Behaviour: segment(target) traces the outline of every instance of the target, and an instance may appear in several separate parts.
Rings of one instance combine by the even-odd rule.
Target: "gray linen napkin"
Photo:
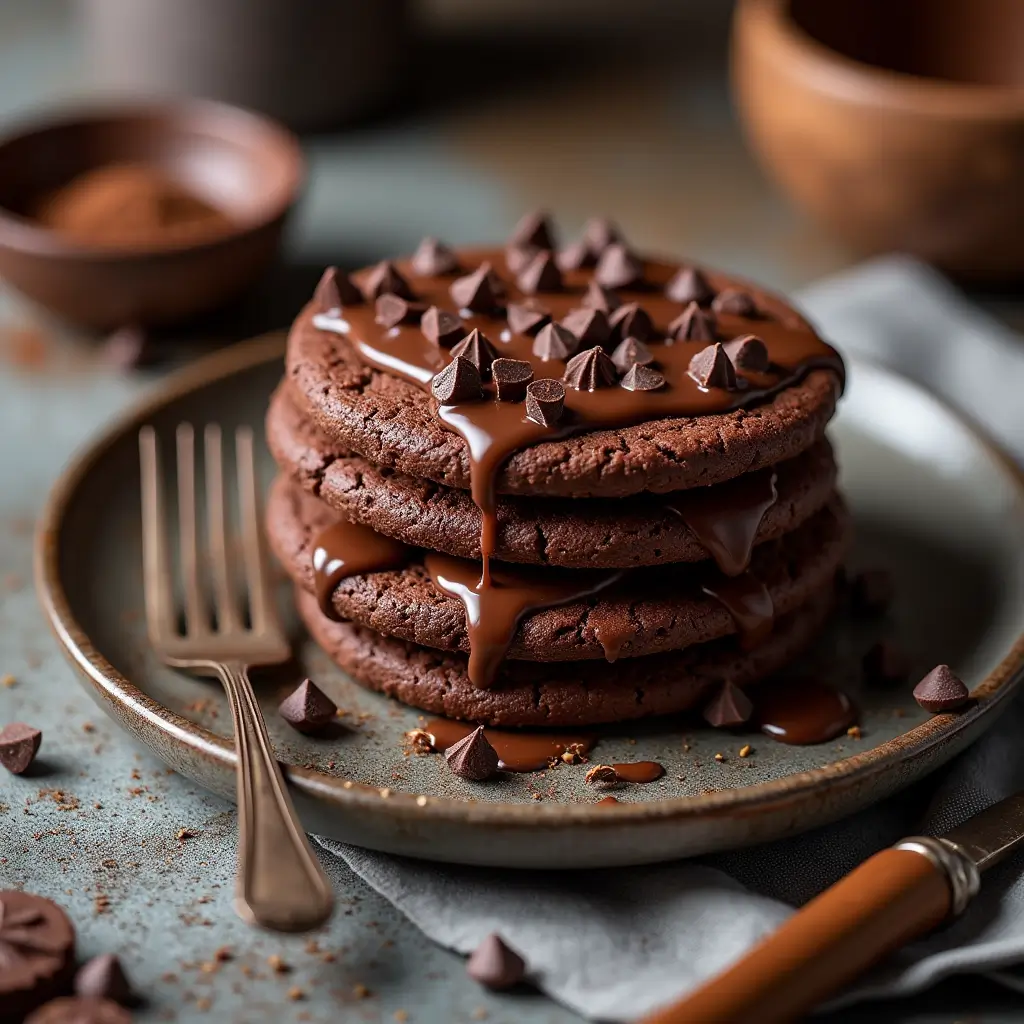
[[[879,849],[910,833],[940,832],[1024,786],[1024,703],[1017,701],[984,738],[933,781],[838,824],[785,841],[690,862],[611,871],[571,872],[516,872],[437,865],[375,853],[321,839],[323,843],[437,943],[467,954],[490,932],[497,931],[525,957],[532,980],[547,994],[583,1015],[604,1020],[626,1020],[672,1000],[719,971],[806,901]],[[841,348],[886,362],[958,404],[1024,459],[1024,342],[969,304],[937,274],[910,259],[891,257],[871,262],[809,288],[799,299],[811,317]],[[1024,857],[1015,857],[988,874],[980,895],[961,920],[902,951],[841,1002],[918,991],[952,973],[983,972],[1024,990],[1024,975],[1008,969],[1024,959]]]

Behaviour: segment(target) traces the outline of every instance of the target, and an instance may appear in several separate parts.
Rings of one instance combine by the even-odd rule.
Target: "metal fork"
[[[235,906],[242,919],[276,931],[297,932],[315,928],[331,916],[333,892],[309,845],[284,784],[248,674],[249,667],[279,664],[290,658],[290,647],[278,620],[268,576],[258,513],[252,430],[238,428],[235,441],[241,525],[240,546],[247,590],[248,626],[233,590],[227,531],[221,429],[215,424],[207,425],[204,435],[208,549],[200,553],[197,526],[194,436],[191,424],[180,424],[176,432],[180,578],[184,597],[184,630],[179,629],[179,609],[175,600],[157,437],[152,427],[143,427],[139,436],[141,475],[145,606],[149,638],[155,651],[166,664],[202,675],[218,677],[224,686],[232,712],[238,763],[237,790],[240,836]],[[208,607],[201,573],[208,572],[213,608]]]

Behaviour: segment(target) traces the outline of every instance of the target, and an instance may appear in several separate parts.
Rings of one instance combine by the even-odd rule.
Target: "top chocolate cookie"
[[[592,225],[577,245],[555,253],[548,222],[534,217],[506,251],[459,251],[438,262],[435,246],[408,261],[380,265],[347,278],[327,278],[292,328],[287,359],[293,394],[323,434],[381,465],[471,491],[483,508],[489,493],[614,497],[646,491],[662,492],[719,482],[796,455],[820,438],[833,411],[843,370],[839,356],[781,298],[719,273],[637,257],[609,224]]]

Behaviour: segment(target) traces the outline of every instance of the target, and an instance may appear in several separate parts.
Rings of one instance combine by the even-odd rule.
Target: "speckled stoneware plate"
[[[450,775],[441,757],[404,754],[403,734],[421,721],[416,711],[356,687],[295,629],[299,665],[257,682],[270,728],[306,826],[312,831],[364,846],[438,860],[520,867],[587,867],[652,862],[772,839],[834,820],[893,793],[952,757],[986,730],[1015,690],[1024,672],[1024,481],[988,442],[926,392],[878,367],[853,362],[848,392],[831,433],[858,528],[854,565],[889,566],[899,585],[895,608],[885,621],[853,624],[842,615],[805,661],[806,670],[848,688],[863,705],[862,735],[808,747],[785,746],[761,735],[718,732],[691,720],[663,720],[603,731],[593,756],[602,762],[654,759],[668,768],[660,782],[619,789],[617,805],[598,806],[582,766],[563,765],[540,774],[510,775],[486,784],[464,782]],[[61,644],[102,707],[175,769],[225,796],[233,795],[235,762],[226,705],[218,688],[160,666],[144,641],[136,431],[147,421],[168,434],[179,421],[261,425],[268,397],[282,370],[283,339],[275,335],[212,356],[168,380],[156,394],[85,450],[58,482],[41,523],[36,557],[40,596]],[[881,635],[893,636],[913,656],[915,680],[937,662],[949,662],[972,685],[977,702],[959,716],[930,717],[917,707],[907,687],[863,691],[858,672],[859,656]],[[348,713],[331,739],[304,740],[277,717],[274,706],[304,673],[313,676]],[[270,458],[262,453],[265,484],[274,473]],[[288,588],[282,580],[281,608],[288,606]]]

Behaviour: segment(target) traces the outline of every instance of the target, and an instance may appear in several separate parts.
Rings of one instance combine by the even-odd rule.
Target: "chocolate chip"
[[[723,344],[723,348],[737,370],[761,373],[768,371],[770,364],[769,356],[767,347],[762,339],[754,335],[744,335],[731,340]]]
[[[127,978],[118,957],[112,954],[102,954],[91,959],[78,970],[74,982],[74,989],[77,996],[108,999],[125,1006],[133,1006],[137,999]]]
[[[707,305],[716,294],[701,271],[693,267],[681,267],[665,286],[665,294],[670,300],[682,303],[695,302],[699,305]]]
[[[480,372],[470,360],[456,356],[447,366],[434,376],[431,383],[431,392],[441,404],[452,404],[479,399],[482,395],[482,384]]]
[[[506,945],[495,932],[485,938],[467,960],[466,971],[469,977],[488,988],[497,991],[509,989],[521,982],[525,976],[525,961]]]
[[[602,347],[595,345],[571,358],[567,363],[563,379],[570,387],[580,391],[595,391],[602,387],[611,386],[617,382],[617,375],[614,363]]]
[[[531,246],[532,247],[508,247],[505,252],[506,265],[508,269],[512,274],[517,275],[523,271],[541,250]]]
[[[747,722],[753,713],[753,705],[743,690],[727,679],[722,685],[710,702],[704,707],[703,716],[710,725],[716,728],[732,728]]]
[[[624,374],[632,366],[638,364],[646,366],[654,361],[653,353],[644,342],[634,337],[626,337],[613,351],[611,357],[613,362],[618,370]]]
[[[457,272],[459,268],[458,259],[452,249],[434,237],[428,236],[422,240],[412,258],[411,265],[415,273],[422,276],[441,276]]]
[[[596,257],[592,254],[584,242],[580,241],[571,244],[559,251],[556,258],[559,266],[563,271],[569,271],[581,269],[588,266],[592,266],[596,261]]]
[[[504,296],[504,286],[493,270],[489,262],[484,262],[472,273],[456,280],[450,287],[450,295],[460,308],[486,314],[494,313],[499,309]]]
[[[105,340],[102,347],[102,357],[107,364],[121,370],[132,370],[152,363],[156,355],[156,351],[146,331],[138,325],[127,325],[111,333]]]
[[[280,704],[278,710],[281,717],[299,732],[314,734],[323,730],[326,725],[335,719],[337,707],[308,677]]]
[[[941,664],[929,672],[914,688],[913,695],[918,704],[927,711],[934,714],[942,713],[960,708],[970,701],[969,689],[960,678],[954,674],[948,665]]]
[[[614,289],[624,289],[637,286],[644,280],[644,264],[623,245],[616,243],[607,247],[600,255],[594,273],[594,279],[603,286]]]
[[[506,312],[506,316],[509,327],[512,332],[518,334],[535,334],[551,319],[550,312],[531,302],[525,303],[509,303]]]
[[[479,726],[474,731],[445,750],[444,757],[452,773],[460,777],[475,781],[481,781],[491,778],[498,772],[499,758],[494,748],[485,736],[483,727]]]
[[[493,361],[491,368],[497,395],[498,401],[515,402],[522,401],[526,397],[527,386],[533,379],[533,368],[529,362],[522,360],[506,358],[498,358]]]
[[[14,722],[0,729],[0,764],[13,774],[23,774],[31,764],[39,749],[42,738],[41,731],[24,723]]]
[[[565,390],[564,385],[559,381],[546,378],[534,381],[527,387],[526,398],[526,412],[529,419],[541,425],[549,427],[555,426],[560,420],[564,412]]]
[[[716,321],[714,315],[701,309],[696,301],[691,301],[682,313],[668,325],[668,338],[677,341],[700,341],[709,342],[715,340]]]
[[[595,257],[598,257],[613,245],[624,242],[624,240],[620,230],[614,222],[607,218],[601,217],[591,217],[586,223],[583,230],[581,240]]]
[[[348,275],[339,271],[337,267],[329,266],[324,272],[315,290],[313,298],[314,309],[318,312],[324,313],[338,310],[346,305],[362,303],[362,294]]]
[[[403,323],[413,323],[419,321],[427,308],[422,303],[412,302],[393,294],[387,293],[378,297],[375,304],[375,319],[377,323],[387,328],[391,328]]]
[[[538,210],[524,215],[515,226],[506,244],[510,247],[531,247],[542,249],[551,250],[555,248],[553,227],[550,217],[546,211]]]
[[[598,309],[608,314],[621,306],[622,302],[616,292],[599,284],[593,279],[589,282],[587,290],[581,301],[583,306],[594,309]]]
[[[688,375],[704,388],[720,388],[733,391],[736,387],[736,378],[733,366],[720,342],[708,346],[693,356],[689,363]]]
[[[865,676],[871,682],[885,684],[900,682],[906,679],[909,674],[910,666],[906,655],[892,641],[884,640],[873,645],[863,657],[862,664]]]
[[[561,320],[562,325],[575,335],[580,345],[584,347],[590,347],[596,345],[603,345],[608,342],[611,336],[611,328],[606,314],[598,309],[581,307],[571,311]]]
[[[853,577],[851,588],[851,599],[853,611],[862,617],[870,617],[882,615],[887,611],[893,599],[894,589],[892,575],[886,570],[867,570]]]
[[[626,372],[620,381],[620,386],[631,391],[651,391],[660,389],[665,385],[666,380],[663,374],[645,365],[634,364]]]
[[[752,297],[748,292],[734,288],[726,288],[721,291],[712,302],[712,308],[717,312],[749,318],[758,316],[758,309]]]
[[[535,339],[532,348],[532,353],[543,361],[560,360],[568,360],[577,350],[579,346],[579,340],[574,333],[562,325],[553,322],[547,324],[540,330]]]
[[[450,348],[456,344],[466,335],[465,326],[459,317],[436,306],[432,306],[423,313],[420,322],[420,330],[428,340],[444,348]]]
[[[474,365],[478,371],[482,382],[490,379],[492,362],[498,357],[498,352],[491,343],[478,329],[474,328],[456,345],[452,348],[451,352],[454,357],[462,357]]]
[[[646,311],[636,303],[628,303],[617,308],[609,316],[609,323],[613,338],[633,337],[641,341],[647,341],[653,335],[653,323]]]
[[[416,297],[409,284],[390,261],[382,261],[375,266],[366,277],[362,286],[362,292],[367,301],[372,301],[384,294],[389,293],[413,301]]]
[[[550,292],[559,291],[562,287],[562,277],[554,258],[549,251],[540,251],[536,255],[517,277],[517,284],[520,290],[526,294],[535,294],[539,292]]]

